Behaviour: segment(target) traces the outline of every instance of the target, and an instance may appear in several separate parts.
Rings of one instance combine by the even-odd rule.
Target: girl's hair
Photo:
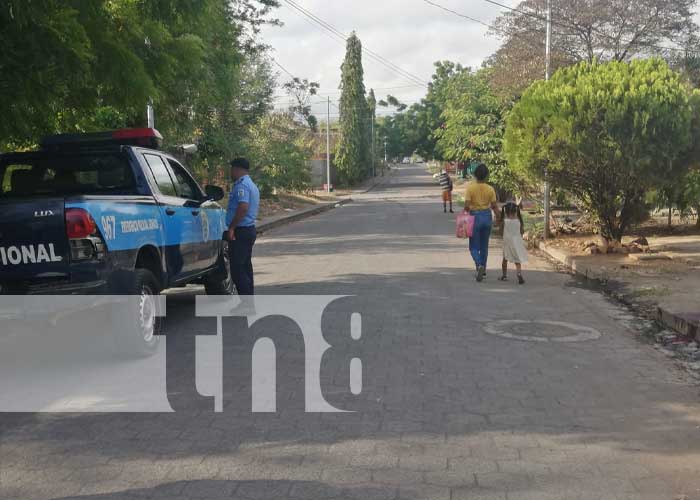
[[[514,202],[510,201],[508,201],[502,208],[502,215],[514,216],[515,215],[520,215],[520,209],[519,205]]]
[[[524,226],[524,221],[522,217],[520,205],[512,201],[508,201],[502,208],[501,220],[503,224],[503,222],[507,216],[517,216],[522,226]]]
[[[485,164],[481,163],[475,168],[474,174],[475,178],[479,181],[483,181],[487,179],[489,175],[489,170]]]

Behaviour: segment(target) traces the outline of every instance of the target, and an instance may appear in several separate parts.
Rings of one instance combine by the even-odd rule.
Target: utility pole
[[[154,112],[153,101],[150,97],[147,104],[147,127],[150,128],[155,128],[155,119]]]
[[[544,228],[544,235],[545,239],[551,238],[550,218],[551,214],[550,209],[550,192],[551,188],[549,180],[548,165],[545,165],[544,205],[544,217],[545,221]],[[547,0],[547,15],[546,38],[546,57],[545,61],[546,71],[545,78],[547,82],[550,78],[551,60],[551,37],[552,15],[552,8],[551,4],[552,0]]]
[[[327,102],[327,126],[326,135],[327,143],[326,166],[327,173],[326,171],[327,183],[326,190],[329,194],[331,190],[330,150],[330,95]]]
[[[376,171],[375,150],[375,137],[374,133],[375,119],[374,114],[372,114],[371,133],[371,155],[372,167],[373,177],[376,177]]]

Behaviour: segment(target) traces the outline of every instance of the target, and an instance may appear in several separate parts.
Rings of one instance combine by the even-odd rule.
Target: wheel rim
[[[147,285],[144,285],[139,298],[139,316],[140,328],[143,339],[146,343],[150,343],[154,340],[156,327],[156,322],[157,312],[156,303],[153,292]]]

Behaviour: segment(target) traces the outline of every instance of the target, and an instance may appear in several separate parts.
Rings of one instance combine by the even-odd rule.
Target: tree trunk
[[[623,235],[622,230],[617,224],[610,224],[603,222],[600,225],[600,235],[606,246],[612,246],[616,242],[621,243]]]
[[[700,205],[696,206],[696,227],[699,228],[700,228]]]
[[[672,217],[673,213],[672,209],[672,205],[669,205],[668,222],[668,227],[671,227],[672,225]]]

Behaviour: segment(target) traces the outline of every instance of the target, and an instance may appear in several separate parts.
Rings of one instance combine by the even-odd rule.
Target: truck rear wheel
[[[215,271],[206,277],[204,281],[205,290],[208,295],[234,295],[235,289],[231,275],[231,274],[228,250],[225,246],[219,258],[219,262]]]
[[[148,357],[155,353],[159,345],[162,322],[159,297],[160,289],[158,281],[150,270],[142,269],[135,269],[125,285],[126,302],[115,305],[112,311],[112,331],[117,350],[121,353],[130,357]]]

